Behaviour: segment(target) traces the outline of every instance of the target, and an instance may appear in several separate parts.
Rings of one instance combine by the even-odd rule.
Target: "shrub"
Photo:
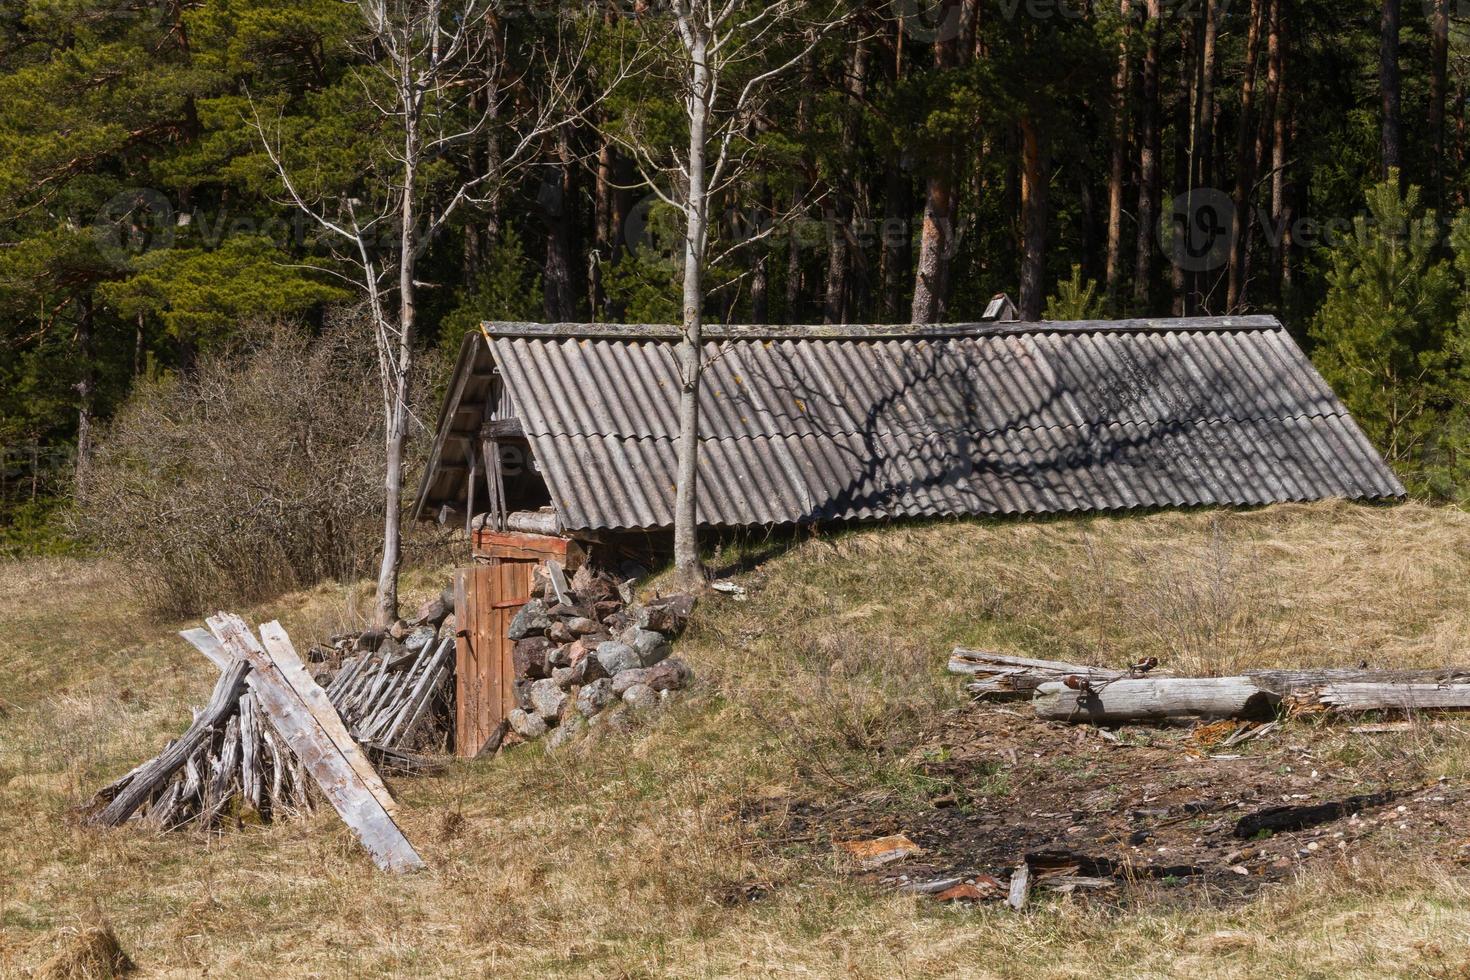
[[[81,537],[128,568],[130,583],[159,614],[182,615],[208,611],[222,603],[253,600],[328,578],[355,576],[369,571],[381,536],[381,492],[384,458],[380,385],[366,332],[342,315],[315,339],[297,325],[273,321],[246,327],[243,340],[230,350],[203,357],[192,373],[141,383],[100,440],[85,493],[71,519]]]

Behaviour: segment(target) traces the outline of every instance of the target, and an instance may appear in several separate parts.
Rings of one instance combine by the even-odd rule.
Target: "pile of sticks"
[[[223,672],[205,709],[195,712],[191,726],[159,754],[98,792],[89,805],[91,822],[114,827],[135,816],[158,829],[177,829],[194,823],[214,827],[233,802],[240,804],[230,812],[243,819],[248,814],[263,822],[283,813],[309,811],[313,805],[308,780],[297,757],[263,715],[254,694],[244,689],[248,665],[242,662]]]
[[[436,636],[417,650],[395,650],[361,653],[346,659],[326,689],[328,697],[358,741],[372,748],[385,751],[414,745],[416,736],[437,714],[434,709],[449,696],[448,688],[454,669],[455,642],[453,635]]]
[[[1351,715],[1372,712],[1406,714],[1429,710],[1470,710],[1470,667],[1411,670],[1324,669],[1304,670],[1260,670],[1229,677],[1178,677],[1159,672],[1122,671],[957,648],[950,659],[949,671],[973,676],[967,688],[976,695],[991,697],[1030,697],[1038,719],[1105,724],[1161,721],[1176,718],[1258,719],[1287,714]]]
[[[213,828],[227,818],[240,822],[263,822],[313,810],[321,796],[301,757],[302,747],[283,737],[262,707],[249,679],[249,663],[224,653],[217,636],[206,630],[190,630],[180,634],[219,666],[222,672],[209,701],[180,737],[168,743],[162,752],[98,792],[86,808],[89,822],[113,827],[134,818],[166,831],[192,825]],[[319,701],[322,717],[330,715],[379,768],[401,772],[422,772],[431,765],[408,748],[435,737],[430,729],[452,717],[453,630],[436,624],[424,630],[426,637],[411,649],[398,642],[382,643],[378,651],[365,650],[348,655],[324,690],[309,675],[277,624],[267,624],[260,629],[274,659],[273,666],[290,677],[294,688]]]

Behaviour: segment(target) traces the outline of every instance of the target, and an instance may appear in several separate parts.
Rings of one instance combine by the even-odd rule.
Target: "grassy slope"
[[[593,743],[549,759],[533,748],[397,785],[409,832],[434,870],[406,880],[377,876],[333,816],[207,838],[79,830],[66,821],[68,807],[174,735],[211,687],[211,669],[163,627],[130,612],[107,566],[52,561],[0,566],[0,977],[23,973],[57,948],[67,927],[104,914],[145,971],[165,976],[246,972],[265,975],[728,974],[1241,976],[1464,975],[1470,891],[1455,874],[1389,853],[1348,863],[1230,911],[1179,908],[1114,915],[1065,899],[1018,917],[996,909],[956,910],[853,886],[824,847],[785,838],[779,814],[793,800],[862,793],[895,810],[927,804],[902,759],[915,731],[960,695],[940,667],[954,642],[1111,663],[1153,652],[1175,669],[1225,670],[1250,664],[1438,664],[1470,660],[1470,515],[1412,506],[1381,510],[1326,503],[1237,514],[1197,513],[865,530],[802,543],[746,575],[751,601],[709,600],[680,648],[702,679],[694,699],[633,737]],[[363,604],[363,589],[326,586],[248,612],[279,619],[303,640],[351,620]],[[753,904],[729,900],[750,884],[768,893]],[[1464,771],[1456,753],[1442,767]]]

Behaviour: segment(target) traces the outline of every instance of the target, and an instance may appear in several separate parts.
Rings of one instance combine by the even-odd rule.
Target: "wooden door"
[[[490,558],[485,563],[458,570],[455,579],[455,610],[457,629],[456,668],[456,754],[465,757],[475,757],[516,707],[514,693],[513,642],[506,637],[511,621],[529,599],[535,558]]]

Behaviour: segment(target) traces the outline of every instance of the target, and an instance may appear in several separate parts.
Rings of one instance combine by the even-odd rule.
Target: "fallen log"
[[[1032,702],[1038,719],[1109,724],[1145,721],[1158,721],[1188,717],[1211,718],[1270,718],[1275,714],[1280,698],[1244,677],[1208,678],[1121,678],[1100,684],[1079,684],[1075,687],[1063,682],[1050,681],[1037,686]]]
[[[1096,682],[1123,676],[1122,672],[1059,661],[1041,660],[986,651],[954,648],[947,669],[952,673],[973,675],[974,680],[965,686],[970,693],[1000,697],[1029,695],[1040,685],[1049,681],[1060,681],[1069,676],[1080,676]]]
[[[1455,684],[1444,686],[1433,684],[1393,684],[1362,682],[1330,684],[1317,693],[1316,699],[1323,708],[1339,713],[1357,713],[1371,711],[1407,713],[1422,710],[1441,710],[1470,709],[1470,684]]]
[[[1459,668],[1378,671],[1358,669],[1261,670],[1223,678],[1137,677],[1124,674],[1101,675],[1098,670],[1082,667],[1080,672],[1035,684],[1032,701],[1039,719],[1107,724],[1159,721],[1176,718],[1267,719],[1284,708],[1288,714],[1319,713],[1352,714],[1374,711],[1409,713],[1424,710],[1470,710],[1470,670]],[[993,674],[984,684],[1011,694],[1055,668],[1051,661],[1043,668],[1016,667],[1016,674]],[[986,659],[987,669],[1007,669],[1002,661]]]

